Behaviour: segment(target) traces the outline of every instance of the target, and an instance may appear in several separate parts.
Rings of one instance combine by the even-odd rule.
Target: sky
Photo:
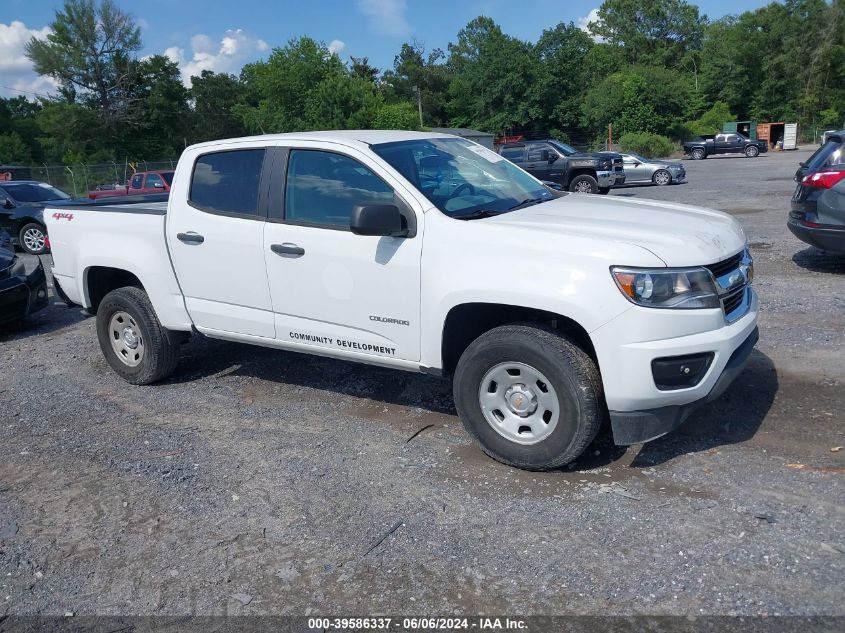
[[[491,17],[510,35],[535,42],[543,30],[562,22],[572,22],[585,28],[602,0],[299,0],[237,0],[233,1],[147,0],[143,2],[116,0],[117,4],[133,15],[141,29],[143,47],[140,55],[164,54],[178,63],[185,83],[202,70],[237,74],[245,63],[267,58],[274,47],[284,46],[291,38],[307,35],[323,42],[347,61],[350,56],[369,58],[371,64],[383,69],[392,67],[394,57],[404,42],[416,40],[428,50],[447,47],[464,25],[479,14]],[[31,37],[44,38],[50,33],[50,25],[62,0],[2,0],[0,8],[0,96],[26,95],[30,98],[54,92],[56,84],[49,78],[36,75],[24,54],[24,45]],[[764,6],[768,0],[702,0],[698,4],[701,13],[716,18]]]

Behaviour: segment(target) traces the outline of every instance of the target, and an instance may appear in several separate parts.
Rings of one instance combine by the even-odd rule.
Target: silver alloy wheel
[[[504,362],[496,365],[486,372],[480,383],[478,395],[481,410],[486,420],[495,431],[510,441],[524,445],[536,444],[547,438],[556,428],[560,414],[560,404],[554,388],[549,380],[538,370],[526,364],[517,362]]]
[[[142,362],[144,355],[144,344],[140,330],[134,318],[124,311],[118,311],[111,317],[109,325],[109,337],[113,349],[118,358],[129,367],[136,367]]]
[[[703,150],[699,149],[695,149],[692,154],[692,157],[697,160],[703,159],[705,154]]]
[[[575,188],[575,192],[580,193],[592,193],[592,186],[587,180],[583,180],[576,183]]]
[[[759,150],[755,147],[751,146],[747,148],[746,152],[746,156],[749,157],[755,157],[759,154]]]
[[[661,186],[670,184],[671,180],[671,176],[668,171],[664,170],[658,170],[654,175],[654,183]]]
[[[24,246],[31,252],[39,252],[45,248],[45,235],[40,229],[33,227],[26,230],[23,235]]]

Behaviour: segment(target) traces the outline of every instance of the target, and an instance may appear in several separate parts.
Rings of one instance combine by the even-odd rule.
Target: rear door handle
[[[178,233],[176,238],[184,243],[189,244],[200,244],[204,242],[204,238],[202,235],[192,232],[186,233]]]
[[[282,244],[272,244],[271,249],[273,252],[283,257],[292,258],[297,258],[303,256],[305,253],[305,249],[293,243],[284,243]]]

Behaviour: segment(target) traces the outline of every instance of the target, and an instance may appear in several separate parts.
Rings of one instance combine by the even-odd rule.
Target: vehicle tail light
[[[50,243],[49,238],[50,237],[45,235],[45,246],[48,250],[50,247]]]
[[[801,182],[805,186],[823,189],[827,189],[831,188],[845,178],[845,170],[840,171],[822,171],[809,174],[804,177]]]

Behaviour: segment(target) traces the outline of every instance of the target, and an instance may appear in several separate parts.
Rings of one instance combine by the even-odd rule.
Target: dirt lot
[[[522,472],[494,463],[471,444],[455,415],[447,382],[432,378],[198,338],[185,346],[182,363],[174,378],[155,387],[131,387],[111,373],[97,347],[93,318],[55,304],[28,323],[0,330],[0,621],[4,614],[297,614],[448,613],[593,614],[845,614],[845,451],[830,450],[845,443],[845,260],[804,247],[785,227],[794,170],[807,151],[748,158],[724,157],[686,163],[690,183],[669,187],[625,187],[612,195],[672,200],[720,208],[741,219],[758,265],[755,283],[761,298],[761,339],[746,371],[720,400],[697,413],[683,430],[647,445],[619,449],[604,434],[574,468],[547,474]]]

